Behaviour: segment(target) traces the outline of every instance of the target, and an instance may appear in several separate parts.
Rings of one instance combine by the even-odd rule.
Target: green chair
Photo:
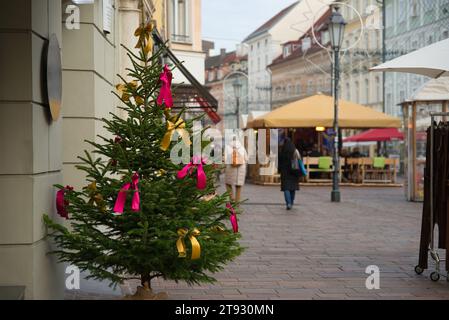
[[[384,169],[385,167],[385,160],[387,160],[383,157],[375,157],[373,160],[373,168],[378,169]]]
[[[332,162],[332,158],[330,157],[319,157],[318,162],[318,169],[321,171],[327,171],[331,169]]]

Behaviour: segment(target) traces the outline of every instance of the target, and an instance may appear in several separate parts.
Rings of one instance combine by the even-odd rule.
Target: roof
[[[274,26],[284,17],[297,5],[298,5],[300,1],[297,1],[285,8],[278,13],[269,20],[267,21],[261,26],[244,39],[243,42],[246,42],[268,31]]]
[[[222,66],[223,64],[230,63],[236,61],[248,60],[247,59],[247,55],[243,56],[237,56],[237,55],[236,51],[232,51],[227,53],[223,55],[219,55],[213,56],[206,58],[205,63],[205,70],[209,69]]]
[[[442,78],[432,79],[425,83],[409,100],[414,101],[449,101],[449,77],[440,77]]]
[[[256,128],[286,128],[317,127],[324,127],[328,128],[333,127],[334,117],[334,99],[328,95],[318,94],[307,98],[293,102],[277,109],[261,117],[258,117],[249,123],[247,127]],[[397,128],[401,126],[401,119],[392,117],[362,105],[347,101],[340,100],[339,111],[339,123],[341,128]]]

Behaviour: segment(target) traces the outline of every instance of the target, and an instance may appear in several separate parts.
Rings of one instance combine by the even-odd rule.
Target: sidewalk
[[[449,283],[443,280],[435,284],[428,279],[429,270],[419,277],[414,272],[418,253],[422,204],[405,202],[402,188],[342,188],[342,204],[330,203],[330,188],[313,187],[303,188],[299,194],[299,204],[291,211],[286,211],[279,187],[245,185],[243,195],[249,201],[243,206],[245,213],[240,216],[239,225],[243,237],[241,242],[247,249],[243,254],[216,276],[217,284],[189,287],[182,283],[167,282],[160,280],[154,281],[153,290],[167,292],[171,299],[380,299],[449,299]],[[380,290],[369,291],[364,285],[368,276],[365,271],[370,264],[380,267]],[[128,282],[123,288],[125,294],[133,292],[138,282]]]

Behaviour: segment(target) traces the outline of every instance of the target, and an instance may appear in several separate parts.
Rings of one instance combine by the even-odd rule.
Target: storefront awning
[[[312,127],[333,127],[334,117],[334,102],[332,97],[322,94],[318,94],[286,105],[255,119],[247,125],[251,128],[289,128]],[[340,100],[339,107],[339,126],[342,128],[397,128],[401,127],[401,120],[358,104],[342,100]]]
[[[396,128],[384,128],[380,129],[371,129],[344,139],[342,140],[345,142],[379,142],[399,140],[404,140],[404,135]]]

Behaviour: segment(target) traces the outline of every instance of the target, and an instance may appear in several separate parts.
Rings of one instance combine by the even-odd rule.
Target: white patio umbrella
[[[415,51],[379,65],[370,69],[372,71],[383,71],[398,72],[418,74],[434,78],[449,76],[449,39],[446,39]]]

